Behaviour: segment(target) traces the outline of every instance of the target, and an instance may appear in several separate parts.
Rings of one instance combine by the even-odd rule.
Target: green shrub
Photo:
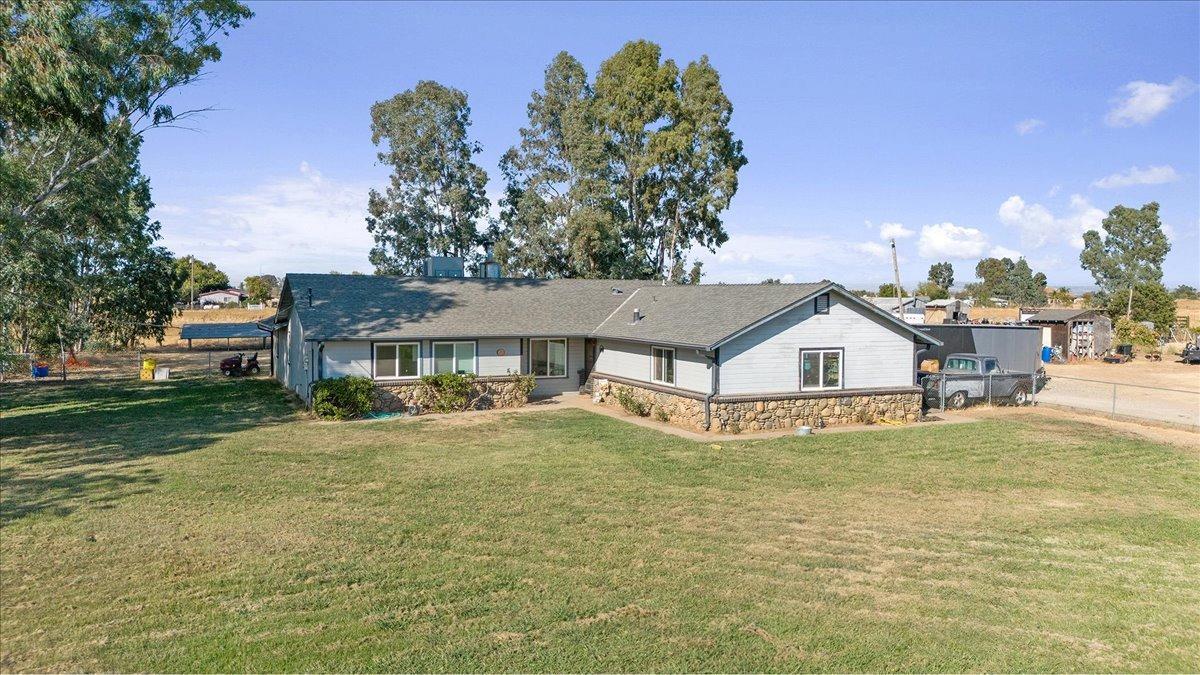
[[[523,375],[515,374],[511,374],[515,377],[517,390],[522,393],[526,401],[537,385],[536,376],[532,374]]]
[[[372,406],[374,385],[372,380],[367,377],[347,377],[321,380],[314,384],[312,391],[313,410],[320,418],[342,420],[360,417],[369,412]]]
[[[630,389],[626,388],[619,388],[616,393],[618,403],[628,412],[633,415],[641,417],[649,416],[649,407],[636,397]]]
[[[1158,348],[1158,338],[1154,331],[1138,322],[1122,316],[1116,323],[1115,330],[1118,344],[1130,344],[1152,350]]]
[[[476,375],[471,374],[441,373],[421,377],[417,393],[417,399],[423,407],[440,413],[465,411],[473,408],[479,397],[475,390]]]

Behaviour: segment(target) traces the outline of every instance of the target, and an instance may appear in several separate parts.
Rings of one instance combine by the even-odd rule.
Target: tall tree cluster
[[[372,108],[373,138],[387,145],[378,157],[394,171],[387,191],[370,193],[368,227],[377,241],[371,257],[378,273],[410,273],[432,252],[462,255],[484,240],[490,240],[505,273],[511,276],[668,278],[684,284],[700,279],[700,266],[688,263],[688,254],[697,247],[714,250],[728,239],[722,218],[738,188],[738,171],[747,161],[731,129],[732,105],[721,86],[719,75],[706,56],[681,68],[654,43],[636,40],[603,62],[593,78],[576,58],[563,51],[545,69],[543,87],[532,94],[518,143],[504,154],[499,167],[506,184],[498,218],[481,238],[476,225],[489,206],[483,190],[487,174],[470,159],[480,148],[468,138],[469,111],[464,93],[428,81]]]
[[[1040,272],[1035,273],[1023,256],[1014,262],[1011,258],[998,258],[990,257],[980,260],[975,269],[979,282],[966,285],[966,294],[975,299],[976,303],[982,306],[990,306],[994,297],[1004,299],[1014,304],[1029,306],[1040,306],[1046,302],[1045,290],[1048,280],[1045,274]]]
[[[152,205],[148,181],[141,172],[138,157],[143,135],[150,129],[180,124],[197,111],[175,111],[163,98],[196,78],[205,64],[221,57],[215,39],[252,14],[235,0],[118,0],[42,2],[14,1],[0,11],[0,167],[0,341],[0,351],[57,351],[58,345],[77,346],[90,337],[117,344],[162,333],[162,324],[169,322],[177,281],[168,251],[157,245],[160,226],[146,215]]]

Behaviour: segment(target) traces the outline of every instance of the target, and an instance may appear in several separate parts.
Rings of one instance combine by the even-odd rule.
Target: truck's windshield
[[[976,361],[972,359],[964,358],[948,358],[944,371],[971,372],[978,372]]]

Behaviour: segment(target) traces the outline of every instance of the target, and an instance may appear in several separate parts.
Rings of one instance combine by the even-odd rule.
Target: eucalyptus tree
[[[685,67],[679,81],[677,97],[671,102],[669,124],[655,135],[655,151],[662,159],[663,192],[660,226],[648,248],[654,252],[652,262],[657,271],[670,270],[672,281],[684,281],[682,258],[693,245],[714,251],[729,239],[721,220],[738,188],[738,171],[748,162],[742,151],[742,142],[735,138],[729,126],[733,107],[720,84],[719,75],[704,55],[700,60]]]
[[[158,245],[158,224],[148,221],[149,186],[136,161],[144,133],[155,128],[181,125],[201,110],[174,110],[165,97],[196,79],[206,64],[222,57],[216,39],[253,15],[242,3],[232,0],[68,0],[61,2],[11,1],[0,12],[0,158],[0,331],[20,351],[65,341],[78,345],[91,334],[126,342],[143,334],[159,334],[170,313],[174,276],[169,267],[170,255]]]
[[[499,163],[506,182],[506,192],[501,204],[502,231],[497,252],[508,274],[547,277],[563,276],[602,277],[623,257],[619,233],[608,196],[608,171],[603,140],[598,131],[594,112],[593,91],[582,63],[566,52],[560,52],[545,70],[543,90],[533,92],[527,108],[529,123],[519,131],[520,143],[506,152]]]
[[[432,254],[472,257],[481,238],[476,225],[486,214],[490,203],[485,193],[487,173],[472,160],[482,147],[469,137],[470,113],[466,93],[431,81],[421,81],[413,88],[371,106],[372,142],[381,148],[377,159],[392,169],[389,185],[383,193],[372,189],[369,194],[367,228],[376,240],[369,257],[378,274],[415,274],[422,259]]]
[[[1159,215],[1159,203],[1151,202],[1138,209],[1116,205],[1102,221],[1103,236],[1096,230],[1087,231],[1083,236],[1084,247],[1080,255],[1081,266],[1090,272],[1108,301],[1119,294],[1125,296],[1125,315],[1132,316],[1135,291],[1140,285],[1161,284],[1163,263],[1171,246],[1163,230]]]
[[[199,77],[204,66],[222,57],[216,39],[253,15],[246,6],[234,0],[69,0],[62,2],[13,1],[7,4],[0,23],[5,39],[0,42],[0,166],[5,186],[5,219],[28,225],[36,211],[68,189],[72,181],[125,144],[155,127],[179,126],[202,109],[178,111],[164,101],[169,94]],[[19,154],[18,146],[32,143],[38,150],[31,156]],[[53,164],[40,159],[49,154],[55,158]]]

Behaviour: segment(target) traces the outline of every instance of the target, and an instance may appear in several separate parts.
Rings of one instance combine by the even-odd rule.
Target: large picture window
[[[476,346],[474,342],[434,342],[433,347],[433,355],[434,359],[433,370],[434,374],[448,373],[469,374],[476,374]]]
[[[530,369],[532,374],[539,377],[567,377],[567,339],[530,339]]]
[[[652,381],[664,384],[675,385],[675,350],[671,348],[656,347],[652,347],[651,351],[652,361]]]
[[[839,349],[832,350],[802,350],[801,355],[801,391],[839,389],[843,388],[843,350]]]
[[[374,373],[376,378],[384,379],[395,378],[416,378],[419,374],[419,343],[388,343],[388,344],[374,344]]]

